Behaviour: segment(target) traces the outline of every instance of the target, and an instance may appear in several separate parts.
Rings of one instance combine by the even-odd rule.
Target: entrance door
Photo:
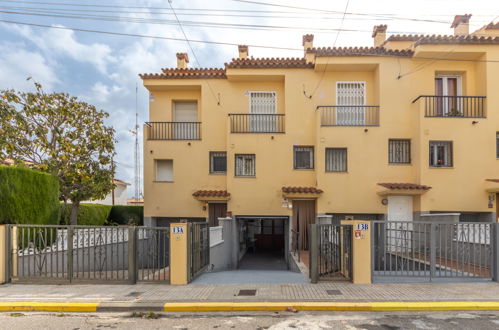
[[[276,92],[265,92],[261,91],[257,92],[255,91],[250,93],[250,128],[251,132],[276,132],[277,117],[275,116],[276,112]]]
[[[462,107],[457,97],[461,95],[461,81],[460,76],[454,75],[439,75],[435,77],[435,94],[441,98],[437,98],[436,108],[437,112],[436,114],[440,116],[457,116],[461,114]]]
[[[365,119],[365,107],[366,99],[365,82],[354,82],[337,82],[336,97],[337,108],[336,117],[336,124],[342,126],[351,126],[364,125]]]
[[[413,221],[413,196],[388,196],[388,221]]]
[[[222,218],[226,217],[227,209],[227,204],[225,203],[209,203],[209,217],[208,222],[210,227],[214,227],[219,226],[219,223],[218,218],[222,217]]]
[[[496,196],[496,217],[498,223],[499,221],[499,193],[497,193]]]
[[[309,233],[310,225],[315,223],[316,207],[316,200],[295,200],[292,202],[293,210],[293,228],[298,234],[299,239],[301,244],[300,245],[302,250],[309,250]]]

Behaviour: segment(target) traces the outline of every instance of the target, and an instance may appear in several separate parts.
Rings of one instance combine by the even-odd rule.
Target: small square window
[[[411,141],[408,139],[389,139],[389,164],[411,164]]]
[[[429,141],[429,167],[453,167],[453,146],[452,141]]]
[[[235,157],[235,176],[255,176],[256,174],[256,165],[255,154],[236,154]]]
[[[157,160],[155,161],[156,167],[156,181],[169,182],[173,182],[173,160]]]
[[[224,174],[226,173],[227,165],[227,161],[226,152],[210,152],[210,174]]]
[[[314,147],[308,146],[295,146],[294,149],[294,169],[313,169],[314,167]]]
[[[347,148],[326,148],[326,172],[347,172]]]

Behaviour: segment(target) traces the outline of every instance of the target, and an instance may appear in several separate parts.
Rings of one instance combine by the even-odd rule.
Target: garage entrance
[[[289,217],[255,217],[237,217],[238,224],[239,248],[239,258],[238,269],[267,270],[288,270],[287,259],[287,247],[289,227]]]

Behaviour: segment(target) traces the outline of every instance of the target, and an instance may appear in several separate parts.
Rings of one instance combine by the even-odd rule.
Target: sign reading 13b
[[[365,223],[357,223],[356,226],[356,230],[361,231],[367,231],[369,228],[369,224]]]

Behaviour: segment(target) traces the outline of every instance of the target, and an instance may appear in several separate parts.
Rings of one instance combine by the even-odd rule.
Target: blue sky
[[[135,113],[135,89],[138,84],[139,125],[148,120],[148,95],[137,74],[157,72],[162,68],[176,66],[175,52],[189,52],[191,67],[221,67],[233,57],[237,56],[237,47],[197,43],[191,43],[199,63],[197,63],[186,41],[177,41],[108,35],[19,25],[0,22],[0,88],[31,89],[33,84],[25,80],[29,77],[42,83],[47,90],[68,92],[110,113],[109,124],[115,127],[117,134],[117,178],[133,183],[133,166],[134,136],[128,131],[134,127]],[[315,33],[314,45],[331,46],[336,42],[336,46],[372,46],[371,32],[374,24],[387,24],[389,33],[414,33],[453,34],[449,26],[455,14],[472,13],[471,31],[499,17],[499,2],[488,0],[427,0],[409,1],[379,0],[375,1],[355,0],[328,1],[302,0],[258,0],[254,1],[297,7],[304,7],[322,10],[308,10],[229,0],[187,1],[172,0],[172,6],[177,9],[179,19],[184,22],[184,30],[190,39],[206,40],[242,44],[301,48],[301,36],[306,33]],[[46,25],[184,39],[183,35],[173,16],[167,0],[111,0],[98,2],[94,0],[0,1],[0,20],[5,20]],[[250,55],[257,57],[303,56],[301,51],[283,50],[250,47]],[[213,23],[245,24],[254,26],[236,29],[232,26],[214,27]],[[190,26],[188,22],[203,22],[201,26]],[[343,21],[343,13],[348,2],[348,13]],[[91,20],[89,15],[100,16],[98,20]],[[67,18],[60,15],[80,16],[80,18]],[[101,16],[106,16],[113,21],[103,21]],[[356,31],[343,31],[338,35],[338,28]],[[32,15],[20,15],[21,11]],[[130,196],[133,192],[133,186],[129,191]]]

